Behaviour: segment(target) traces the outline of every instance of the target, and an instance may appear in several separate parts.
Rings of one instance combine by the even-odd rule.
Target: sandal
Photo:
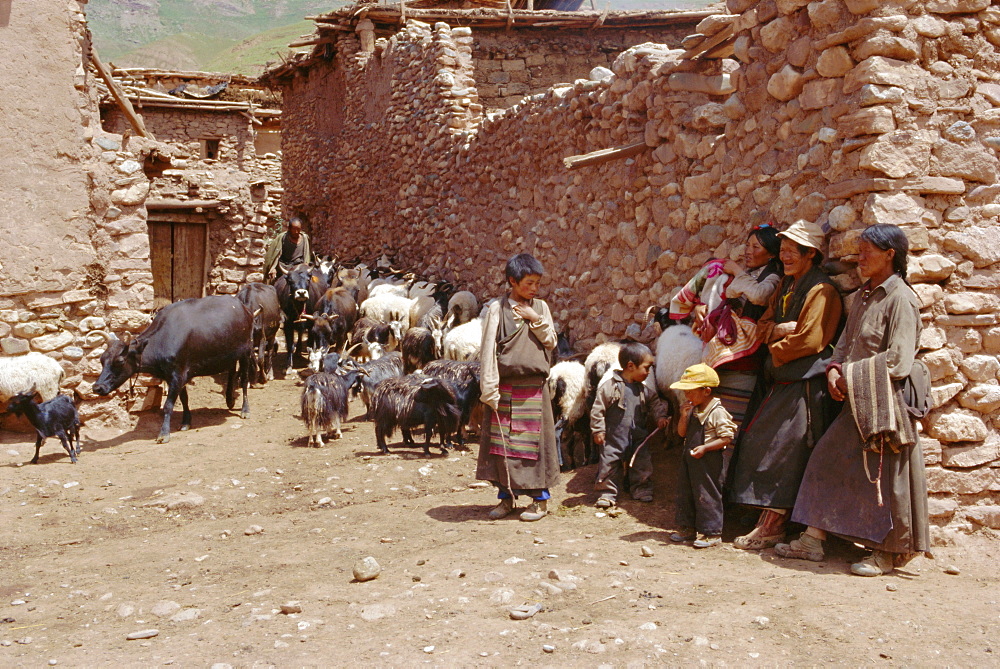
[[[868,577],[873,577],[891,573],[894,569],[895,558],[894,554],[878,550],[874,550],[871,555],[861,561],[851,565],[851,572],[856,575]]]
[[[747,534],[736,538],[733,542],[734,547],[745,550],[760,550],[773,547],[784,542],[785,536],[784,530],[787,520],[786,515],[777,513],[769,509],[764,509],[755,528]]]
[[[796,539],[787,544],[781,542],[774,547],[775,553],[782,557],[820,562],[825,559],[822,541],[804,532]]]
[[[606,496],[602,496],[596,501],[595,505],[597,508],[606,509],[613,507],[616,503],[616,500],[614,498]]]
[[[694,529],[684,528],[671,534],[669,538],[672,542],[681,543],[692,541],[697,538]]]

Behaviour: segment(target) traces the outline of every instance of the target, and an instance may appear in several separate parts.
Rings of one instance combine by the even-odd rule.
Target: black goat
[[[452,387],[461,413],[457,431],[458,446],[465,446],[465,430],[467,429],[474,412],[481,412],[480,362],[473,361],[435,360],[427,364],[422,370],[425,375],[441,379],[449,383]]]
[[[429,362],[441,358],[443,353],[442,346],[443,339],[439,327],[437,331],[439,336],[435,338],[435,333],[430,329],[419,327],[411,327],[406,332],[401,342],[401,347],[404,374],[411,374],[422,369]]]
[[[401,353],[394,352],[363,364],[352,363],[349,368],[345,362],[342,366],[346,369],[358,369],[359,375],[353,386],[355,396],[359,393],[366,407],[366,419],[371,417],[371,405],[373,392],[381,381],[389,378],[398,377],[403,374],[403,367]]]
[[[408,446],[416,445],[409,430],[420,425],[424,425],[425,439],[423,446],[425,455],[430,455],[430,441],[433,433],[436,429],[440,436],[440,449],[447,454],[446,443],[451,434],[456,430],[461,412],[451,385],[441,379],[418,374],[405,376],[386,379],[377,386],[373,395],[371,410],[375,425],[376,439],[379,450],[383,453],[389,453],[386,441],[398,426],[403,434],[403,445]]]
[[[34,384],[29,391],[17,394],[9,400],[8,411],[17,416],[25,416],[36,430],[36,451],[31,463],[38,464],[40,449],[47,437],[58,437],[75,465],[80,449],[80,421],[77,404],[82,398],[76,393],[76,401],[67,395],[60,395],[39,404],[34,402],[36,390]]]
[[[355,380],[357,372],[353,371],[343,375],[320,372],[307,378],[301,400],[301,414],[309,432],[308,444],[323,447],[322,433],[333,431],[335,440],[341,438],[341,422],[347,419],[348,411],[348,390]]]
[[[381,345],[376,349],[383,352],[388,348],[391,334],[390,326],[363,316],[356,321],[351,334],[350,341],[352,348],[360,344],[360,349],[357,356],[370,359],[378,357],[373,354],[370,344],[375,343]]]

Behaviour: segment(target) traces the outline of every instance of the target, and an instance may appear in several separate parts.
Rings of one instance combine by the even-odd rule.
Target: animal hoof
[[[247,411],[242,411],[240,414],[241,419],[245,419],[249,418],[251,412]]]
[[[163,436],[161,435],[156,438],[155,443],[160,444],[168,443],[170,439],[169,435]]]
[[[180,431],[186,431],[190,429],[190,425],[183,425],[180,427]]]

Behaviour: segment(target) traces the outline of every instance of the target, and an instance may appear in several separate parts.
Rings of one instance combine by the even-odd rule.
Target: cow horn
[[[262,308],[258,308],[253,312],[252,317],[255,318],[262,312]]]

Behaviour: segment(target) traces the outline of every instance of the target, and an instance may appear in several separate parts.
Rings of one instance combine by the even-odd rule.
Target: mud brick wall
[[[487,109],[510,107],[526,95],[537,94],[556,84],[588,78],[592,69],[597,66],[609,67],[618,55],[627,48],[647,42],[677,47],[683,38],[689,34],[693,25],[640,30],[603,28],[599,30],[534,29],[511,32],[490,30],[475,32],[473,45],[474,76],[480,101]]]
[[[711,257],[739,258],[749,225],[770,217],[783,226],[804,217],[828,229],[828,269],[845,292],[860,285],[855,268],[858,235],[867,224],[882,222],[900,225],[912,243],[910,278],[921,301],[924,327],[920,354],[933,371],[935,411],[923,422],[936,541],[953,541],[960,531],[1000,526],[1000,360],[1000,247],[995,242],[1000,222],[997,150],[1000,146],[1000,11],[982,0],[877,3],[869,0],[732,2],[731,15],[710,17],[697,27],[707,37],[732,24],[737,38],[727,58],[691,61],[663,45],[643,44],[621,53],[612,64],[613,76],[551,88],[500,111],[482,114],[469,30],[413,23],[366,55],[351,35],[340,38],[335,59],[302,72],[285,82],[285,208],[308,213],[317,246],[347,257],[388,253],[398,266],[411,267],[489,297],[501,290],[503,260],[520,250],[535,253],[548,267],[546,294],[557,320],[571,328],[581,348],[624,333],[649,304],[663,304],[693,270]],[[644,141],[648,149],[636,156],[570,172],[562,164],[565,156]]]
[[[86,67],[90,40],[82,2],[46,0],[11,5],[9,22],[0,29],[0,115],[5,119],[0,135],[0,254],[0,348],[4,356],[15,356],[36,350],[57,359],[66,371],[62,392],[76,389],[90,399],[90,384],[96,379],[104,339],[94,333],[105,330],[138,332],[148,321],[153,299],[144,203],[150,187],[141,166],[155,144],[136,138],[125,144],[120,136],[104,132],[100,126],[95,79]],[[80,410],[85,419],[127,420],[122,399],[87,400]],[[23,86],[25,70],[38,74],[30,87]]]

